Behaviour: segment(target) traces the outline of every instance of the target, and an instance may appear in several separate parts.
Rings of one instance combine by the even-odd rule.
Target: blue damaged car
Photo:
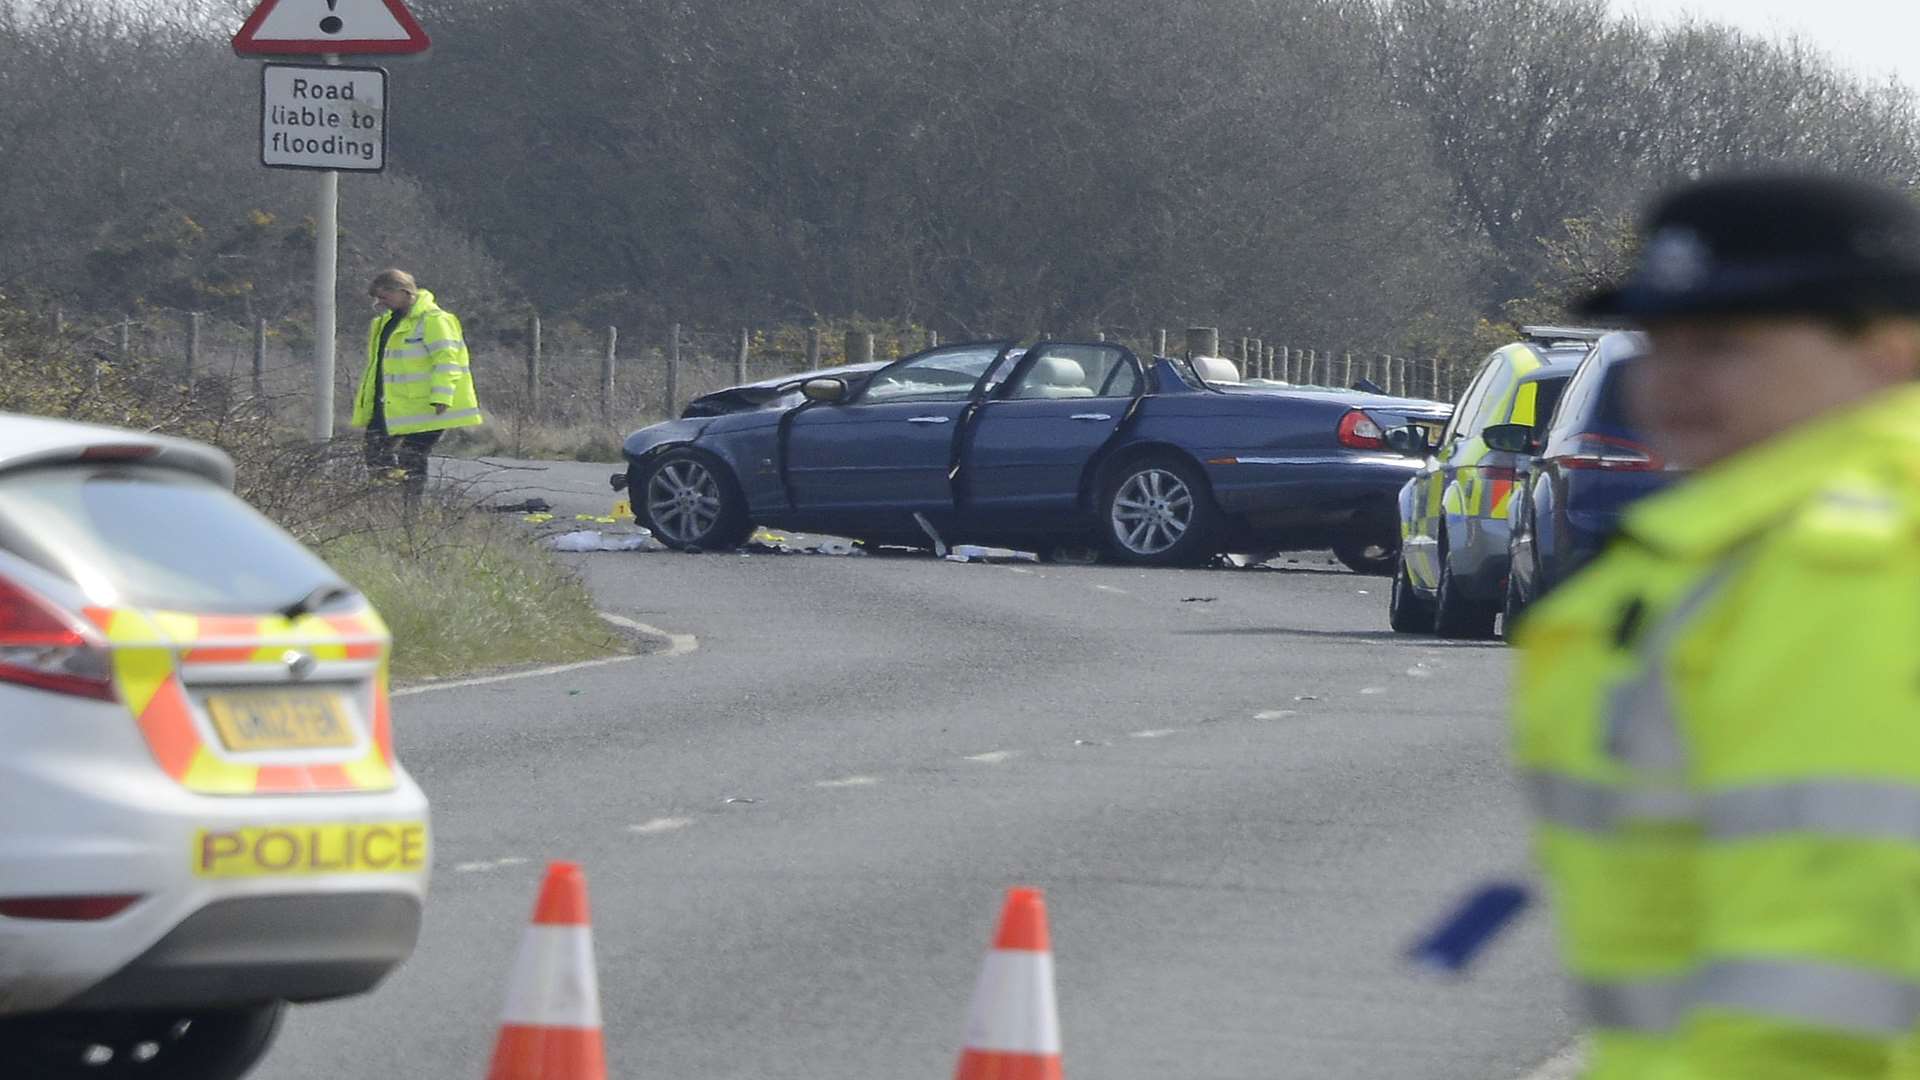
[[[1384,431],[1410,425],[1443,426],[1451,406],[1355,391],[1242,381],[1232,362],[1213,357],[1143,361],[1114,343],[988,341],[935,347],[855,377],[798,378],[752,396],[763,404],[655,424],[632,434],[623,445],[628,469],[611,480],[629,495],[637,520],[663,543],[679,550],[726,550],[742,544],[757,525],[923,547],[967,543],[1040,551],[1100,545],[1121,561],[1147,565],[1197,565],[1219,554],[1329,548],[1356,571],[1387,574],[1395,564],[1399,539],[1395,497],[1421,465],[1387,449]]]

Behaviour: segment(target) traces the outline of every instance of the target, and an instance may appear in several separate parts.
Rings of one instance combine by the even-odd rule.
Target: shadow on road
[[[1506,647],[1505,642],[1497,640],[1464,640],[1408,635],[1397,635],[1388,630],[1325,630],[1285,627],[1227,627],[1223,628],[1201,628],[1177,630],[1175,634],[1201,636],[1279,636],[1372,641],[1379,644],[1397,644],[1428,648],[1501,649]]]

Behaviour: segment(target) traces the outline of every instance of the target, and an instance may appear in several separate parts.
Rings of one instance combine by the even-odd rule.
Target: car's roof
[[[220,451],[200,443],[154,434],[22,414],[0,413],[0,473],[38,465],[66,462],[130,460],[188,471],[231,488],[234,476],[233,461]]]

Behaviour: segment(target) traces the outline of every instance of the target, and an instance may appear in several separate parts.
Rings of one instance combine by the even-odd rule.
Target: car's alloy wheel
[[[1122,561],[1153,565],[1176,565],[1197,563],[1213,553],[1217,513],[1195,467],[1168,456],[1137,460],[1116,470],[1103,498],[1108,545]]]
[[[0,1023],[0,1060],[23,1069],[21,1075],[43,1080],[117,1080],[124,1077],[145,1080],[240,1080],[265,1054],[277,1033],[285,1008],[280,1002],[246,1008],[184,1012],[124,1013],[74,1013],[28,1016]]]
[[[752,530],[741,498],[716,464],[696,453],[684,450],[671,452],[649,465],[635,486],[640,496],[633,502],[644,515],[644,523],[659,541],[674,549],[731,549],[743,543]]]
[[[1390,597],[1390,626],[1395,632],[1429,634],[1434,632],[1434,606],[1431,600],[1422,597],[1414,590],[1403,549],[1398,553]]]

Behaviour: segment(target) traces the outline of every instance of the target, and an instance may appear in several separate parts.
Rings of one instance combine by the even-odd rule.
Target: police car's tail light
[[[101,921],[118,915],[143,898],[140,894],[114,894],[110,895],[91,895],[0,898],[0,917],[48,921]]]
[[[1657,471],[1664,468],[1664,462],[1650,448],[1626,439],[1592,433],[1582,433],[1574,436],[1569,451],[1551,459],[1563,468],[1578,470],[1638,471]]]
[[[1387,445],[1383,429],[1366,413],[1357,408],[1344,414],[1338,429],[1338,441],[1343,446],[1356,449],[1384,449]]]
[[[49,691],[107,701],[116,700],[108,649],[91,630],[47,601],[4,577],[0,577],[0,683],[12,683]]]

